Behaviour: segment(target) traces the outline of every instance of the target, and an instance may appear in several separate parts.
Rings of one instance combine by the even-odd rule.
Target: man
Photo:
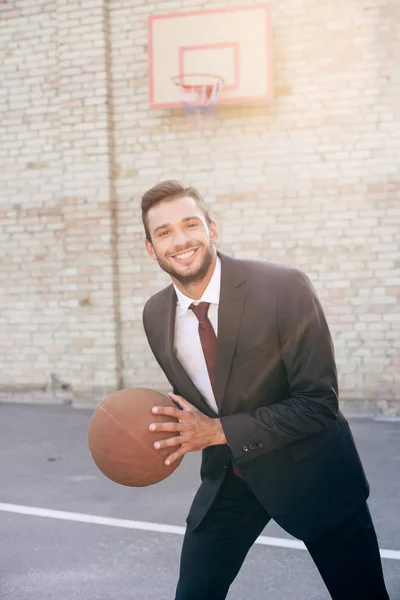
[[[202,450],[201,483],[187,518],[187,529],[183,544],[176,600],[223,600],[239,570],[248,551],[271,518],[292,535],[304,541],[332,597],[336,600],[387,600],[377,539],[366,502],[369,488],[347,421],[339,410],[337,378],[332,340],[321,305],[307,276],[295,268],[264,262],[234,259],[215,251],[219,233],[198,191],[175,181],[165,181],[146,192],[141,200],[147,252],[171,278],[172,284],[149,299],[144,309],[143,322],[148,341],[156,359],[173,388],[172,398],[177,408],[155,407],[152,412],[176,417],[179,422],[149,425],[155,433],[155,448],[171,448],[169,463],[188,452]],[[158,431],[171,431],[171,438],[157,442]]]

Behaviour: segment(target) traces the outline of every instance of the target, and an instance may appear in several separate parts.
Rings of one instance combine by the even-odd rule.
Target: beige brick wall
[[[0,3],[1,100],[0,149],[1,171],[1,280],[2,288],[1,323],[1,388],[42,388],[53,372],[77,391],[113,389],[117,376],[113,279],[111,212],[109,173],[110,160],[107,97],[105,17],[103,3],[91,0],[67,3],[30,0]]]
[[[203,190],[221,230],[221,249],[238,257],[253,257],[297,265],[310,275],[323,301],[335,341],[342,398],[349,401],[348,410],[362,409],[387,414],[400,414],[400,62],[400,9],[398,0],[271,0],[276,98],[270,106],[219,108],[214,130],[189,130],[180,110],[148,110],[147,16],[174,10],[227,6],[226,2],[124,0],[72,2],[0,1],[1,157],[2,312],[2,387],[42,385],[52,372],[87,396],[97,397],[116,384],[165,388],[165,380],[146,345],[141,323],[142,306],[147,298],[169,280],[145,254],[139,210],[140,193],[161,179],[171,177],[187,180]],[[246,0],[228,3],[243,6]]]

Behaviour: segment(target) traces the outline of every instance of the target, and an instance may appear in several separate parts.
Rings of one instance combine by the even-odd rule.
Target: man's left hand
[[[220,420],[216,418],[211,418],[205,415],[180,396],[170,393],[169,392],[168,396],[184,410],[173,407],[153,407],[152,412],[155,414],[164,415],[176,418],[179,422],[153,423],[149,426],[150,431],[159,432],[172,432],[176,434],[175,436],[167,439],[155,442],[153,446],[157,449],[178,446],[180,447],[166,459],[165,464],[169,465],[188,452],[203,450],[205,448],[213,445],[226,444],[227,442]]]

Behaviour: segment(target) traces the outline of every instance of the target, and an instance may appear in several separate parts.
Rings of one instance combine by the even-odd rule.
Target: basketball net
[[[224,81],[223,78],[215,75],[197,74],[189,74],[187,75],[179,75],[172,78],[172,82],[177,86],[189,125],[204,127],[214,123],[215,113],[216,108],[223,86]]]

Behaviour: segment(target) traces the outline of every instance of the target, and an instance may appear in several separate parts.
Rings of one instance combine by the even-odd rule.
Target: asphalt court
[[[131,600],[172,600],[178,573],[179,559],[186,514],[199,482],[199,454],[188,455],[179,468],[169,479],[149,488],[131,489],[111,483],[99,472],[88,454],[86,433],[91,411],[64,406],[0,404],[0,472],[2,484],[0,490],[0,597],[5,600]],[[386,580],[391,600],[400,600],[400,492],[399,477],[400,455],[400,422],[377,422],[369,419],[351,419],[351,424],[371,485],[370,506],[378,534]],[[238,600],[249,596],[271,600],[329,600],[328,595],[309,556],[299,543],[273,523],[268,525],[258,543],[253,546],[238,577],[231,588],[228,600]]]

